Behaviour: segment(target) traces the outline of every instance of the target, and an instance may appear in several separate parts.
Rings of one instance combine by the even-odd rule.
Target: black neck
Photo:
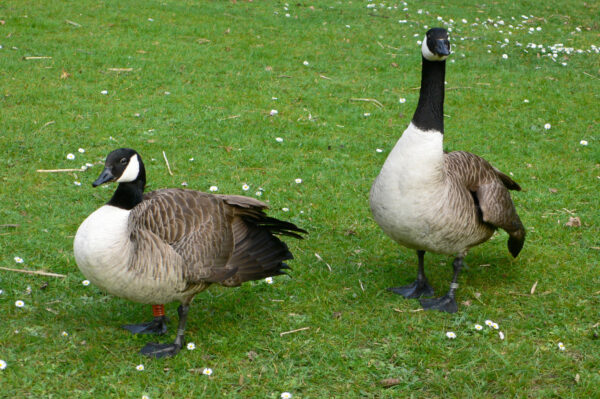
[[[113,196],[107,204],[127,210],[131,210],[142,201],[146,180],[144,166],[140,163],[140,171],[137,179],[131,182],[121,183],[120,182]]]
[[[443,115],[445,71],[445,61],[430,61],[422,57],[422,75],[419,101],[416,110],[412,119],[412,123],[421,130],[425,131],[430,130],[434,130],[443,134],[444,130],[443,121]]]

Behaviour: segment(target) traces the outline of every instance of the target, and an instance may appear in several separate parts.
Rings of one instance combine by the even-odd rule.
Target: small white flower
[[[75,159],[75,155],[71,153],[67,154],[66,158],[69,160],[73,160]]]
[[[1,359],[0,360],[0,370],[2,370],[6,369],[7,365],[6,361],[5,361]]]
[[[376,151],[377,153],[381,153],[384,151],[381,149],[377,148]]]
[[[281,211],[288,212],[289,210],[289,208],[285,207],[281,209],[283,210]]]
[[[492,323],[491,327],[494,329],[498,330],[499,329],[499,325],[496,323]]]
[[[586,146],[588,145],[588,141],[584,140],[581,140],[580,143],[581,145]]]
[[[193,156],[192,158],[189,158],[190,163],[191,162],[195,161],[194,160]]]
[[[475,324],[474,328],[478,331],[481,331],[483,328],[484,327],[479,324]]]
[[[190,350],[190,351],[195,349],[196,347],[194,343],[191,342],[187,344],[187,349]]]
[[[3,291],[1,288],[0,290],[0,295],[4,294],[3,293]]]
[[[281,392],[280,398],[283,399],[290,399],[292,398],[292,394],[288,392],[283,392],[282,394]]]
[[[21,257],[17,256],[15,258],[14,256],[14,261],[17,263],[23,263],[24,261]]]
[[[84,165],[88,168],[95,166],[91,163],[87,163]]]
[[[270,115],[273,116],[278,114],[278,111],[275,109],[273,109],[270,111]]]
[[[81,182],[77,181],[74,181],[74,185],[79,186],[81,186]]]
[[[102,90],[100,93],[103,95],[107,95],[108,93],[108,91],[106,90]]]
[[[364,113],[363,116],[368,117],[372,114],[370,113]]]
[[[564,351],[566,349],[564,344],[561,342],[559,342],[558,345],[559,350]]]
[[[305,60],[304,62],[303,60],[303,65],[308,66],[309,64],[309,62]]]
[[[30,295],[32,291],[32,290],[31,286],[27,286],[26,289],[26,294]]]
[[[247,191],[250,189],[250,188],[248,184],[243,184],[242,189],[242,190]]]
[[[280,137],[278,137],[275,139],[277,142],[281,142],[280,143],[284,141],[284,139]]]
[[[181,183],[182,186],[187,187],[188,185],[188,183],[184,181],[184,182]]]
[[[90,281],[88,280],[83,280],[82,283],[82,285],[87,286],[91,285],[90,284]]]
[[[201,372],[205,375],[209,376],[213,374],[213,370],[210,368],[203,368],[205,369]]]
[[[544,126],[545,131],[546,130],[549,130],[551,128],[551,124],[550,123],[546,123]]]
[[[18,300],[15,302],[15,306],[19,308],[21,308],[25,306],[25,305],[24,301],[20,300]]]
[[[152,18],[148,18],[149,23],[150,22],[153,22],[155,20]]]
[[[528,99],[524,99],[523,102],[525,103],[529,103],[529,100]]]
[[[406,103],[406,99],[404,98],[399,98],[399,103],[403,104]]]
[[[63,330],[61,334],[64,338],[65,337],[69,336],[68,332],[64,331]]]
[[[262,191],[258,191],[254,194],[257,196],[262,196]]]
[[[142,399],[149,399],[151,398],[147,395],[142,395]]]
[[[508,59],[508,55],[507,54],[503,54],[502,57],[504,59]]]
[[[278,100],[278,97],[274,97],[273,95],[272,100]]]
[[[268,284],[273,284],[273,282],[274,282],[272,277],[267,277],[266,279],[265,277],[265,282]]]
[[[295,183],[299,184],[302,183],[302,179],[300,178],[296,178],[295,181]]]
[[[143,371],[145,368],[143,364],[140,364],[136,366],[136,369],[139,371]]]
[[[210,186],[209,191],[214,192],[218,191],[218,187],[214,185],[212,186]]]
[[[454,332],[450,331],[448,332],[446,332],[446,334],[447,338],[451,339],[455,339],[456,338],[456,334]]]
[[[492,327],[493,323],[494,325],[493,321],[489,320],[486,320],[485,322],[485,326],[486,325],[490,327]]]
[[[505,338],[505,336],[503,332],[501,331],[499,331],[499,338],[502,340],[506,339]]]
[[[169,95],[172,94],[168,91],[165,91],[164,93],[165,95]]]

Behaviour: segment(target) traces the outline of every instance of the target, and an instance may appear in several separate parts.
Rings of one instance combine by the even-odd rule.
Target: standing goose
[[[443,149],[443,114],[445,71],[445,60],[450,53],[450,45],[447,32],[444,28],[433,28],[428,31],[422,43],[422,75],[419,101],[411,122],[396,144],[386,160],[370,191],[370,205],[374,218],[386,234],[401,245],[416,250],[418,258],[418,272],[416,281],[407,286],[392,288],[390,290],[407,298],[418,298],[422,296],[433,296],[433,290],[427,280],[424,270],[424,255],[426,251],[456,256],[453,262],[454,273],[448,293],[444,297],[419,300],[424,309],[435,309],[452,313],[458,311],[454,293],[458,287],[457,279],[463,264],[463,259],[470,248],[488,240],[497,228],[502,228],[509,234],[508,249],[514,258],[518,255],[524,244],[525,230],[516,211],[508,190],[521,190],[519,185],[479,156],[461,151],[445,153]]]
[[[282,262],[293,258],[286,244],[273,234],[279,234],[297,238],[305,231],[294,224],[267,216],[264,211],[268,206],[258,200],[241,196],[213,195],[191,190],[177,189],[162,189],[143,194],[146,182],[146,173],[141,157],[132,149],[120,148],[107,155],[104,170],[92,186],[96,187],[107,182],[119,182],[118,186],[110,201],[87,217],[78,229],[74,241],[74,255],[80,270],[91,282],[111,294],[137,302],[156,305],[177,301],[181,303],[178,309],[179,322],[176,340],[171,344],[149,343],[141,350],[142,354],[155,357],[174,356],[184,344],[184,334],[189,307],[193,297],[214,282],[231,288],[244,282],[283,274],[288,265]],[[158,332],[165,327],[158,317],[153,321]]]

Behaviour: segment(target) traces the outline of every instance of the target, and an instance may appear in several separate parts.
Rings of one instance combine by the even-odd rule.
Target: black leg
[[[179,323],[176,338],[174,342],[170,344],[148,343],[140,352],[144,355],[157,358],[171,357],[177,354],[183,346],[185,342],[185,330],[189,308],[189,304],[183,304],[178,307]]]
[[[406,298],[418,298],[422,296],[433,296],[434,294],[433,288],[429,284],[425,275],[424,268],[424,257],[425,251],[417,251],[418,259],[418,273],[417,278],[414,282],[406,286],[388,288],[392,292],[403,296]]]
[[[420,302],[422,306],[425,310],[437,310],[450,313],[454,313],[457,312],[458,308],[455,298],[455,292],[458,287],[457,278],[463,266],[463,259],[464,255],[459,255],[454,259],[453,264],[454,273],[450,288],[447,294],[441,298],[421,299]]]
[[[134,334],[151,334],[162,335],[167,332],[167,318],[164,316],[156,316],[152,321],[139,324],[132,324],[124,325],[121,327],[127,330]]]

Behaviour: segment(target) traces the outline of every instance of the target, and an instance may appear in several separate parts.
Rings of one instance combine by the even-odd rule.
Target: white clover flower
[[[406,103],[406,99],[404,98],[399,98],[399,103],[403,104]]]
[[[503,332],[501,331],[499,331],[499,338],[502,340],[506,339],[505,338],[505,336]]]
[[[1,359],[0,360],[0,370],[2,370],[6,369],[7,365],[6,361],[5,361]]]
[[[265,277],[265,282],[268,284],[273,284],[274,281],[272,277],[267,277],[266,279]]]
[[[270,111],[270,115],[273,116],[278,114],[278,111],[275,109],[273,109]]]
[[[25,306],[25,305],[24,301],[20,300],[18,300],[15,302],[15,306],[19,308],[21,308]]]
[[[90,284],[90,281],[88,280],[83,280],[82,283],[82,285],[87,286],[91,285]]]
[[[303,65],[308,66],[309,64],[309,62],[305,60],[304,62],[303,60]]]
[[[494,325],[493,321],[489,320],[486,320],[485,322],[485,326],[486,325],[490,327],[492,327],[493,323]]]
[[[74,181],[74,185],[79,186],[81,186],[81,182],[77,181]]]
[[[71,153],[67,154],[66,158],[69,160],[73,160],[75,159],[75,155]]]
[[[295,183],[299,184],[302,183],[302,179],[300,178],[296,178],[295,181]]]
[[[284,141],[284,139],[280,137],[278,137],[275,139],[277,142],[281,142],[280,143]]]
[[[491,327],[494,329],[498,330],[499,329],[499,325],[496,323],[492,323]]]
[[[243,184],[242,188],[244,191],[248,191],[250,187],[249,186],[248,184]]]
[[[546,130],[549,130],[551,128],[551,124],[550,123],[546,123],[544,126],[545,131]]]
[[[588,141],[584,140],[581,140],[580,143],[581,145],[586,146],[588,145]]]
[[[63,330],[61,334],[64,338],[65,337],[69,336],[68,332],[64,331]]]
[[[293,395],[291,393],[287,392],[283,392],[282,394],[281,392],[280,398],[283,399],[291,399]]]
[[[107,95],[108,93],[108,91],[106,90],[102,90],[100,93],[103,95]]]
[[[566,349],[564,344],[561,342],[559,342],[558,345],[559,350],[564,351]]]
[[[81,148],[79,148],[78,151],[80,153],[85,153],[85,149]]]
[[[205,375],[209,376],[213,374],[213,370],[210,368],[203,368],[205,369],[201,372]]]
[[[145,368],[143,364],[140,364],[136,366],[136,369],[139,371],[143,371]]]
[[[475,324],[474,327],[477,331],[481,331],[483,328],[484,327],[479,324]]]
[[[17,256],[15,256],[14,259],[15,262],[18,263],[23,263],[24,261],[21,257]]]
[[[187,349],[190,350],[190,351],[195,349],[196,347],[194,343],[191,342],[187,344]]]
[[[447,338],[451,339],[455,339],[456,338],[456,334],[454,332],[450,331],[448,332],[446,332],[446,334]]]
[[[209,191],[214,192],[218,191],[218,187],[214,185],[212,186],[210,186]]]

